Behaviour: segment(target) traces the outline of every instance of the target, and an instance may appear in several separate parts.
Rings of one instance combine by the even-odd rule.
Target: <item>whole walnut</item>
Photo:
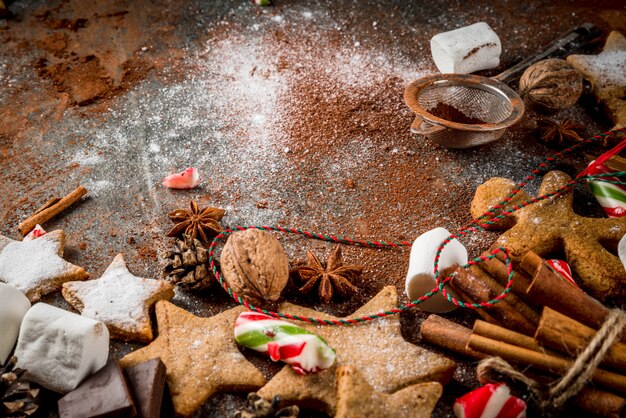
[[[256,229],[250,229],[243,231],[235,232],[228,239],[221,253],[220,261],[222,273],[224,278],[233,291],[254,305],[262,306],[277,300],[288,281],[289,275],[288,259],[279,241],[272,235],[264,231]]]
[[[530,102],[548,110],[558,110],[573,106],[581,96],[583,87],[581,73],[570,65],[567,61],[559,59],[547,59],[538,62],[527,68],[520,79],[519,88],[520,95],[528,98]]]

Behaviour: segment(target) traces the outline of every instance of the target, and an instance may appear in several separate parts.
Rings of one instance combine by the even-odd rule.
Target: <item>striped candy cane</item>
[[[261,313],[247,311],[240,314],[236,321],[234,332],[237,343],[245,347],[268,354],[273,361],[281,360],[291,365],[295,372],[302,375],[316,372],[332,367],[336,357],[335,351],[320,337],[296,325]]]

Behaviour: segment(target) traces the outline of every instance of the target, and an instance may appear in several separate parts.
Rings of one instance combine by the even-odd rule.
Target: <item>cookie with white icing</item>
[[[62,291],[63,297],[77,310],[84,316],[98,320],[106,324],[113,338],[131,341],[149,342],[153,340],[153,335],[150,317],[150,310],[155,303],[160,300],[171,300],[174,295],[173,284],[160,280],[148,279],[135,276],[128,270],[122,254],[118,254],[99,280],[79,281],[64,283]]]
[[[23,292],[32,303],[36,302],[44,295],[59,290],[64,282],[86,280],[90,276],[85,270],[64,260],[63,255],[65,243],[65,233],[61,230],[56,230],[32,240],[16,241],[4,236],[0,235],[0,281],[12,286]]]

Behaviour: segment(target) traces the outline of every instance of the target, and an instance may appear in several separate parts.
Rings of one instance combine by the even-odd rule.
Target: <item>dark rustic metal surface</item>
[[[0,233],[18,239],[17,224],[52,196],[62,196],[83,183],[90,192],[88,197],[43,226],[47,231],[62,227],[68,235],[66,258],[98,278],[117,253],[123,252],[133,273],[146,277],[160,277],[163,260],[159,254],[173,243],[165,234],[170,226],[166,214],[193,199],[228,210],[223,225],[275,224],[365,239],[411,239],[437,225],[453,229],[469,221],[469,203],[476,186],[494,175],[521,180],[548,151],[532,135],[536,115],[531,111],[497,143],[476,149],[449,152],[407,132],[414,116],[401,100],[404,86],[418,76],[436,72],[430,56],[429,39],[437,33],[486,20],[503,41],[500,67],[482,75],[493,75],[536,52],[565,30],[589,20],[604,30],[625,30],[625,2],[477,1],[277,1],[274,7],[260,8],[248,1],[8,1],[14,18],[0,22]],[[367,267],[360,296],[326,306],[288,291],[286,299],[339,315],[347,315],[388,284],[394,284],[402,294],[408,252],[347,248],[344,257]],[[173,302],[199,315],[209,316],[235,304],[217,287],[204,296],[179,292]],[[447,386],[434,417],[450,416],[453,399],[475,385],[472,364],[460,360],[455,382]],[[611,127],[591,99],[587,99],[551,118],[571,117],[586,126],[589,135]],[[191,165],[201,169],[201,187],[190,191],[171,191],[159,185],[162,177]],[[221,394],[209,400],[198,416],[227,417],[244,404],[245,395]],[[304,258],[306,247],[325,255],[330,245],[280,236],[291,262]],[[416,311],[401,317],[405,339],[418,344],[417,327],[425,315]],[[467,241],[473,256],[487,247],[495,235],[487,234]],[[280,368],[259,355],[245,354],[269,376]],[[120,356],[139,346],[131,344],[112,343],[112,356]],[[469,325],[472,316],[458,311],[450,317]],[[581,210],[594,212],[583,190]],[[581,160],[560,167],[574,174]],[[68,308],[58,294],[45,300]]]

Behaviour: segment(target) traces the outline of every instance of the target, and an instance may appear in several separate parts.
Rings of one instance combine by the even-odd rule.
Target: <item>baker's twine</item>
[[[549,385],[542,384],[516,370],[507,362],[499,357],[492,357],[482,360],[477,367],[478,380],[482,383],[493,382],[503,382],[518,386],[522,385],[522,390],[530,394],[529,401],[545,415],[557,413],[561,410],[568,400],[576,396],[590,380],[594,372],[604,358],[611,346],[622,338],[623,331],[626,324],[626,313],[618,308],[610,311],[604,323],[585,348],[577,357],[563,377]]]
[[[453,297],[443,286],[456,276],[454,272],[444,278],[440,277],[439,263],[442,251],[452,240],[483,231],[487,227],[525,207],[563,194],[572,189],[575,184],[587,180],[601,181],[613,184],[626,185],[626,182],[610,180],[605,177],[619,177],[626,176],[626,172],[615,172],[606,174],[580,175],[555,191],[551,192],[505,208],[508,203],[532,180],[560,157],[581,147],[620,133],[626,133],[626,128],[618,128],[591,137],[561,151],[549,156],[521,182],[513,190],[508,196],[465,226],[460,228],[444,240],[437,249],[433,266],[433,272],[436,286],[424,295],[399,307],[356,318],[331,320],[295,315],[267,310],[252,305],[231,289],[218,270],[215,260],[215,252],[219,243],[224,242],[232,233],[249,229],[255,229],[300,235],[308,238],[349,245],[374,248],[389,248],[410,247],[412,243],[405,241],[374,241],[353,239],[310,232],[299,229],[265,225],[255,226],[237,226],[223,231],[214,238],[209,247],[209,265],[219,283],[235,301],[252,311],[266,314],[273,317],[326,325],[349,325],[361,323],[397,314],[419,305],[439,292],[449,301],[458,307],[474,309],[491,307],[507,296],[512,287],[514,274],[509,252],[505,247],[497,247],[488,255],[479,255],[460,267],[467,268],[493,258],[503,252],[508,275],[506,284],[502,292],[491,300],[475,303],[466,303]]]

